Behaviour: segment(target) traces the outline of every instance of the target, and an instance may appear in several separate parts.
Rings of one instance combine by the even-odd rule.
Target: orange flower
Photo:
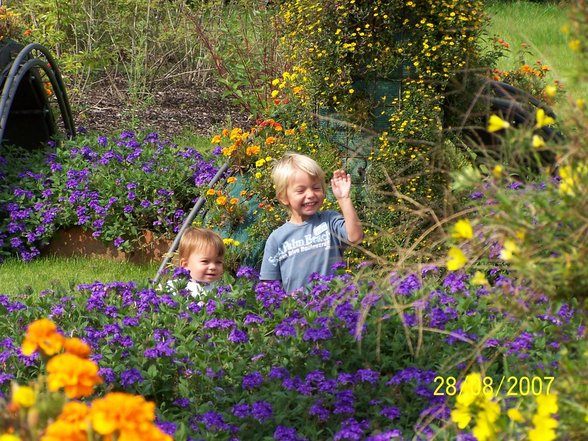
[[[64,387],[65,394],[70,398],[77,398],[90,395],[93,393],[94,386],[102,383],[102,379],[98,374],[98,366],[93,362],[89,360],[81,358],[76,355],[67,353],[63,353],[56,356],[49,360],[47,364],[47,375],[48,387],[50,391],[56,391]]]
[[[255,145],[253,146],[247,147],[246,151],[246,155],[248,156],[252,156],[257,154],[259,153],[261,149],[259,145]]]
[[[112,435],[118,432],[119,436],[117,438],[121,440],[125,439],[132,440],[147,439],[155,441],[172,441],[171,437],[163,433],[153,422],[155,418],[155,403],[146,401],[142,396],[131,395],[123,392],[113,392],[108,394],[104,398],[94,400],[91,407],[90,414],[92,426],[97,433],[107,436]]]
[[[266,138],[265,143],[266,145],[270,145],[275,143],[277,139],[278,138],[270,136]]]
[[[237,180],[238,179],[234,176],[231,176],[227,178],[227,183],[231,184],[236,182]]]
[[[32,35],[32,30],[30,29],[26,29],[23,33],[24,36],[27,37],[31,35]]]
[[[232,205],[234,205],[238,203],[239,201],[239,199],[235,197],[234,197],[230,199],[229,203]]]
[[[82,358],[88,358],[91,352],[90,346],[79,338],[67,338],[64,343],[64,348],[66,352],[71,354],[76,355]]]
[[[58,416],[57,420],[48,426],[45,434],[40,441],[87,441],[88,437],[87,431],[89,415],[89,407],[83,403],[76,401],[72,401],[65,404],[60,415]]]
[[[57,330],[57,326],[50,319],[39,319],[30,324],[24,339],[21,350],[24,355],[29,356],[39,349],[47,356],[51,356],[60,351],[63,345],[64,338]]]
[[[217,205],[223,206],[226,205],[227,201],[227,197],[223,195],[224,196],[219,196],[216,200]]]

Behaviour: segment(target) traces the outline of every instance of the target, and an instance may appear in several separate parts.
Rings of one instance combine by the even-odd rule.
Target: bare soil
[[[224,90],[210,77],[204,85],[175,84],[166,86],[163,90],[157,91],[143,101],[132,98],[122,85],[97,85],[78,93],[67,91],[71,104],[73,116],[76,127],[82,127],[88,130],[106,134],[123,130],[142,130],[159,133],[160,139],[173,138],[177,136],[190,134],[209,135],[220,128],[226,126],[229,120],[233,126],[245,127],[249,125],[248,116],[240,107],[223,95]]]

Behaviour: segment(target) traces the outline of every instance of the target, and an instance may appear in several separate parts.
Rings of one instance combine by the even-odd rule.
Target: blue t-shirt
[[[343,216],[339,213],[334,211],[325,211],[316,213],[307,220],[301,224],[287,222],[272,232],[266,241],[260,274],[260,280],[280,280],[284,289],[288,293],[307,285],[309,276],[313,273],[328,275],[333,273],[332,267],[334,263],[341,261],[343,250],[347,244],[347,233]]]

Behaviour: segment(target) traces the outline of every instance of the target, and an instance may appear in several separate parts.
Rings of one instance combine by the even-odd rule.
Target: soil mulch
[[[191,85],[187,84],[169,85],[164,89],[156,92],[146,100],[145,104],[133,102],[126,91],[117,85],[96,85],[78,94],[68,91],[76,127],[82,127],[90,131],[109,133],[127,129],[138,130],[158,133],[160,139],[172,138],[176,136],[189,134],[210,135],[213,131],[226,126],[229,122],[233,126],[246,127],[251,124],[246,113],[237,105],[223,95],[224,90],[215,83],[213,79],[208,79],[204,85]]]

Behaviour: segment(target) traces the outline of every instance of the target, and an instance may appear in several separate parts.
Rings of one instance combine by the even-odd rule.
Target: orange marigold
[[[246,151],[246,155],[249,156],[257,155],[260,151],[261,149],[259,145],[255,145],[247,147]]]
[[[153,423],[155,419],[155,403],[146,401],[143,397],[120,392],[111,392],[101,399],[94,400],[91,407],[90,414],[92,426],[98,434],[108,436],[117,433],[120,440],[137,440],[142,439],[156,441],[172,441],[171,437],[165,434]]]
[[[65,351],[72,354],[76,355],[82,358],[87,358],[91,353],[91,349],[89,345],[80,339],[75,337],[71,338],[65,339],[64,346]]]
[[[95,386],[102,383],[102,379],[98,374],[98,366],[90,360],[82,358],[76,355],[68,353],[64,353],[56,356],[49,360],[47,364],[47,375],[48,387],[50,391],[56,391],[64,387],[65,394],[70,398],[76,398],[91,395]]]
[[[87,441],[88,437],[87,431],[89,419],[89,409],[86,404],[76,401],[72,401],[65,404],[60,415],[58,416],[57,420],[48,426],[45,434],[40,441]]]
[[[65,337],[58,332],[57,327],[50,319],[40,319],[31,323],[27,329],[27,332],[21,348],[23,354],[29,356],[39,349],[46,355],[51,356],[61,351]]]
[[[227,205],[226,204],[228,200],[227,197],[223,195],[224,196],[220,196],[216,199],[216,203],[221,206]]]

